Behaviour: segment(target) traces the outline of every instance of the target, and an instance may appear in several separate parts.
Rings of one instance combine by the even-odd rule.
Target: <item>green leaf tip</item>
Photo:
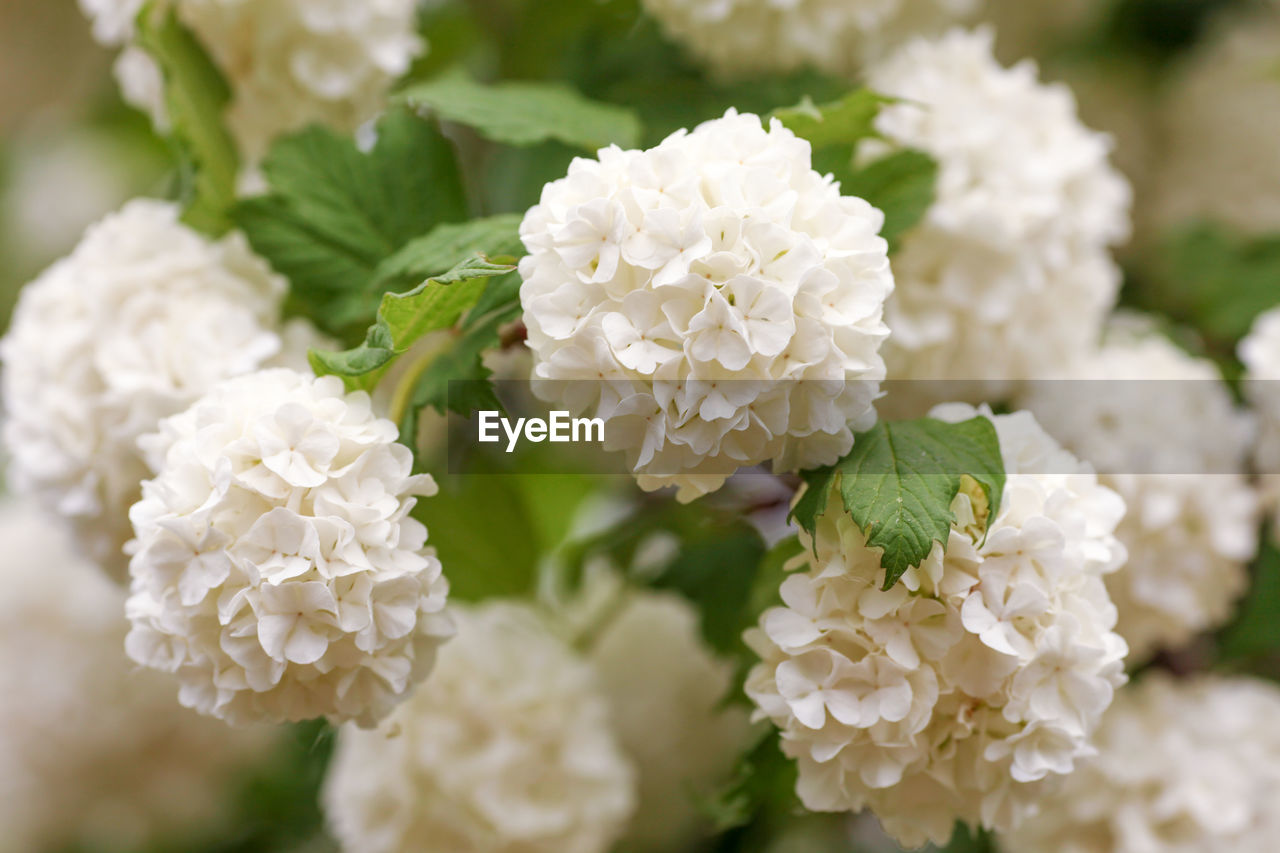
[[[968,477],[980,487],[986,502],[986,520],[997,516],[1006,478],[996,430],[990,419],[982,415],[966,421],[951,423],[929,418],[893,423],[882,422],[856,437],[852,451],[835,465],[805,473],[806,490],[791,512],[791,518],[812,537],[819,517],[826,512],[831,488],[838,489],[845,510],[866,536],[867,546],[882,549],[881,564],[885,571],[884,590],[893,586],[909,568],[920,566],[938,542],[945,549],[954,517],[950,505]]]

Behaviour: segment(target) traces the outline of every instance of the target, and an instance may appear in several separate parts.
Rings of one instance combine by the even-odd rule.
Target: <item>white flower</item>
[[[124,578],[126,562],[120,548],[130,535],[126,508],[137,499],[140,480],[148,473],[135,442],[162,418],[182,410],[217,381],[256,369],[283,353],[277,326],[285,285],[236,233],[214,243],[180,224],[173,204],[136,199],[88,230],[73,254],[53,265],[21,292],[9,331],[0,346],[6,413],[4,440],[11,458],[10,479],[17,491],[34,494],[46,507],[69,519],[86,551],[114,577]]]
[[[447,850],[453,853],[606,853],[621,836],[633,806],[633,773],[610,731],[607,705],[596,692],[591,668],[544,626],[535,614],[516,605],[494,604],[457,612],[458,637],[443,648],[434,674],[376,730],[342,729],[322,796],[329,825],[347,853],[408,853],[425,850]]]
[[[4,851],[56,850],[72,847],[108,851],[138,850],[182,832],[212,828],[227,817],[231,782],[252,762],[268,755],[274,736],[264,728],[232,729],[177,706],[166,677],[137,669],[122,651],[126,628],[123,592],[69,547],[63,532],[30,504],[0,503],[0,533],[7,547],[0,597],[0,816]]]
[[[724,117],[675,134],[650,151],[601,149],[598,159],[575,159],[567,177],[545,186],[540,204],[527,213],[520,232],[530,254],[521,261],[521,298],[538,380],[578,380],[539,384],[541,394],[606,419],[606,446],[627,451],[628,462],[645,490],[675,484],[683,501],[715,489],[737,469],[770,460],[778,471],[831,463],[850,448],[853,429],[874,423],[873,401],[884,369],[878,350],[887,333],[881,310],[893,284],[881,230],[884,216],[861,199],[841,196],[837,185],[811,169],[809,145],[773,120],[766,131],[757,116],[729,111]]]
[[[1255,460],[1268,508],[1273,512],[1273,532],[1280,531],[1280,477],[1280,307],[1265,312],[1256,318],[1249,333],[1239,346],[1238,354],[1245,367],[1244,392],[1258,416],[1258,431]]]
[[[374,725],[430,670],[438,647],[453,631],[444,607],[448,587],[437,558],[424,546],[427,530],[408,515],[418,496],[435,494],[430,475],[411,475],[412,452],[396,442],[396,425],[373,414],[366,393],[345,394],[337,377],[311,378],[287,369],[273,369],[228,380],[140,441],[157,476],[143,483],[142,498],[129,512],[137,538],[131,544],[128,653],[138,663],[176,675],[182,704],[235,723],[257,719],[296,720],[320,716]]]
[[[175,0],[164,0],[200,41],[231,85],[233,99],[226,114],[229,127],[250,163],[260,159],[275,136],[317,122],[350,131],[377,113],[393,80],[405,73],[424,45],[415,33],[416,0]],[[150,112],[160,125],[166,122],[160,73],[153,60],[133,43],[133,22],[144,0],[79,0],[82,8],[93,21],[95,38],[105,46],[124,46],[115,70],[127,100]]]
[[[1038,83],[1035,65],[1028,61],[1005,69],[993,59],[990,29],[954,30],[938,40],[916,40],[870,70],[868,82],[872,89],[904,99],[880,112],[875,125],[887,141],[867,144],[860,156],[874,159],[888,143],[923,150],[939,161],[935,200],[920,223],[906,233],[893,265],[898,287],[886,310],[892,335],[884,351],[890,379],[931,380],[1002,380],[1041,377],[1092,348],[1116,296],[1120,276],[1107,248],[1127,237],[1130,189],[1108,162],[1109,139],[1086,129],[1077,118],[1074,99],[1066,87]]]
[[[718,71],[733,74],[792,71],[807,66],[846,76],[854,75],[868,56],[875,56],[914,33],[938,28],[970,14],[982,4],[978,0],[714,0],[645,0],[644,6],[670,36]]]
[[[1253,425],[1237,408],[1213,363],[1191,357],[1154,331],[1113,326],[1107,343],[1100,351],[1056,374],[1064,380],[1030,384],[1020,400],[1065,446],[1102,470],[1100,481],[1124,496],[1128,511],[1117,532],[1130,557],[1122,570],[1106,577],[1107,587],[1120,615],[1116,630],[1127,640],[1133,663],[1144,661],[1159,647],[1178,647],[1199,632],[1221,625],[1248,584],[1247,566],[1257,549],[1259,501],[1244,472]]]
[[[1213,853],[1224,850],[1264,853],[1274,850],[1280,827],[1280,741],[1274,721],[1280,713],[1280,691],[1274,685],[1250,678],[1202,676],[1180,682],[1154,671],[1137,684],[1120,691],[1094,737],[1097,755],[1080,763],[1057,794],[1044,798],[1038,813],[1001,838],[1001,848],[1012,853]]]
[[[1280,229],[1280,164],[1275,156],[1275,139],[1280,133],[1280,81],[1274,73],[1274,60],[1280,49],[1280,3],[1269,0],[1218,16],[1196,48],[1169,75],[1161,105],[1157,131],[1163,144],[1143,213],[1153,228],[1167,229],[1207,218],[1251,234],[1269,234]]]
[[[1112,631],[1116,618],[1102,579],[1124,561],[1124,548],[1112,534],[1125,508],[1118,495],[1099,485],[1089,468],[1064,451],[1025,412],[999,416],[955,404],[934,409],[934,416],[953,422],[985,413],[996,424],[1008,478],[998,515],[984,529],[985,500],[975,483],[961,490],[951,507],[956,515],[945,553],[940,545],[887,592],[878,549],[870,549],[834,491],[813,538],[801,533],[804,550],[781,589],[784,606],[766,611],[746,640],[763,658],[747,678],[746,693],[782,731],[782,750],[799,763],[798,795],[808,808],[819,811],[872,810],[891,836],[907,846],[947,842],[956,819],[990,828],[1006,828],[1031,808],[1050,782],[1089,752],[1088,738],[1123,678],[1124,641]]]
[[[620,610],[595,639],[588,656],[597,671],[600,690],[609,702],[612,727],[638,772],[638,807],[625,838],[627,850],[673,852],[693,847],[706,829],[695,799],[711,796],[727,777],[747,739],[747,715],[739,709],[720,705],[732,682],[733,665],[716,657],[700,638],[697,613],[686,599],[671,594],[632,592]]]

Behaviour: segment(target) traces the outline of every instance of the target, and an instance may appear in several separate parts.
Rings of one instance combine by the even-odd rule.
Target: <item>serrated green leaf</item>
[[[558,83],[514,81],[485,85],[458,73],[450,73],[429,81],[413,84],[398,94],[397,99],[419,109],[429,109],[445,120],[470,127],[485,138],[508,145],[526,146],[554,140],[589,151],[615,144],[629,148],[638,145],[642,127],[635,113],[624,107],[591,101],[566,85]]]
[[[378,123],[376,144],[368,153],[360,151],[351,139],[316,126],[276,142],[261,166],[271,192],[239,202],[232,215],[256,251],[291,281],[291,311],[305,316],[327,331],[340,335],[369,315],[377,301],[372,285],[380,265],[412,239],[428,234],[437,225],[466,219],[466,205],[453,150],[434,125],[403,110],[392,110]]]
[[[368,390],[375,385],[382,369],[426,334],[453,326],[481,298],[487,278],[509,274],[514,268],[512,264],[492,262],[480,255],[462,262],[449,271],[429,279],[407,292],[384,294],[374,323],[367,332],[365,341],[356,347],[341,352],[309,351],[308,358],[317,375],[340,375],[350,390]]]
[[[440,225],[424,235],[413,239],[379,265],[375,273],[373,289],[384,291],[398,289],[415,281],[421,281],[449,270],[480,252],[491,257],[521,255],[524,249],[517,232],[523,216],[515,214],[504,214],[465,222]]]
[[[809,490],[795,506],[791,517],[812,535],[818,518],[826,511],[829,489],[838,488],[844,508],[867,536],[867,545],[883,551],[881,563],[886,573],[884,589],[892,587],[907,569],[920,565],[938,541],[945,549],[954,517],[950,507],[966,475],[978,483],[986,495],[989,519],[997,514],[1006,479],[996,431],[989,419],[980,416],[960,423],[949,423],[929,418],[897,423],[880,422],[869,431],[856,436],[852,452],[833,466],[806,473]]]
[[[896,245],[901,235],[918,223],[934,201],[938,164],[933,158],[924,152],[909,149],[892,153],[849,173],[846,178],[837,173],[841,181],[842,194],[863,198],[885,214],[885,223],[880,233],[892,246]]]
[[[864,88],[855,90],[834,102],[816,105],[808,97],[794,107],[775,110],[771,115],[797,135],[807,140],[815,151],[830,147],[844,147],[850,149],[861,140],[878,136],[873,124],[881,108],[893,99]]]
[[[137,43],[156,63],[164,79],[164,102],[168,125],[167,133],[177,149],[182,163],[183,221],[192,227],[218,237],[232,226],[227,213],[234,201],[239,162],[237,148],[224,123],[223,113],[233,94],[221,73],[197,39],[179,22],[175,10],[165,4],[153,2],[143,7],[136,19]]]

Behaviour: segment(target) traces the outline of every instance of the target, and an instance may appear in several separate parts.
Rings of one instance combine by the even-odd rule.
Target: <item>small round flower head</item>
[[[1280,161],[1275,155],[1275,140],[1280,134],[1280,77],[1275,72],[1275,58],[1280,52],[1280,2],[1266,0],[1255,4],[1240,4],[1245,11],[1230,11],[1215,20],[1206,36],[1172,73],[1160,110],[1159,132],[1165,145],[1156,165],[1152,191],[1146,199],[1144,223],[1162,230],[1208,218],[1249,234],[1270,234],[1280,229]]]
[[[598,159],[576,159],[565,178],[549,184],[520,227],[529,254],[521,261],[521,296],[536,380],[579,380],[542,384],[540,393],[606,420],[606,446],[626,449],[629,464],[645,490],[674,484],[682,501],[716,489],[737,469],[770,460],[778,471],[831,463],[851,447],[852,431],[874,423],[873,400],[885,370],[878,349],[889,332],[882,321],[883,304],[893,286],[880,212],[860,199],[840,195],[838,185],[811,169],[809,145],[774,120],[766,130],[757,116],[729,111],[724,117],[672,135],[650,151],[602,149]]]
[[[645,10],[657,20],[666,33],[719,73],[740,75],[755,72],[787,72],[810,66],[847,77],[859,72],[863,61],[913,34],[941,28],[970,14],[981,5],[981,0],[716,0],[644,0]]]
[[[412,452],[396,442],[396,425],[373,414],[366,393],[345,394],[337,377],[312,378],[281,367],[226,381],[141,440],[156,477],[143,483],[143,497],[129,512],[137,538],[131,544],[128,653],[137,663],[175,675],[182,704],[235,723],[260,719],[279,721],[320,717],[374,725],[431,669],[438,646],[452,634],[452,624],[444,610],[447,587],[438,559],[425,546],[426,528],[408,515],[418,496],[436,492],[430,475],[411,475]]]
[[[16,491],[33,494],[48,508],[69,519],[87,553],[114,577],[123,579],[127,563],[121,550],[130,533],[126,512],[148,472],[136,445],[137,437],[186,406],[220,380],[257,369],[283,351],[277,328],[285,283],[255,256],[237,233],[215,243],[180,224],[173,204],[136,199],[88,230],[78,247],[22,290],[8,333],[0,345],[6,415],[4,441],[11,459],[10,480]]]
[[[1248,581],[1247,566],[1257,549],[1259,501],[1244,472],[1253,425],[1236,407],[1214,364],[1189,356],[1157,333],[1113,327],[1102,350],[1060,374],[1065,380],[1033,384],[1020,401],[1069,449],[1098,466],[1101,482],[1121,494],[1129,508],[1116,533],[1129,553],[1124,568],[1105,579],[1119,616],[1116,629],[1130,645],[1130,663],[1145,661],[1158,647],[1178,647],[1199,632],[1219,625],[1227,619]]]
[[[905,234],[893,264],[898,287],[886,310],[892,336],[884,352],[891,380],[1003,380],[1041,377],[1093,347],[1116,295],[1120,275],[1107,249],[1127,236],[1130,187],[1108,163],[1109,139],[1081,125],[1072,95],[1064,86],[1039,84],[1033,62],[1002,68],[993,57],[991,30],[956,30],[936,40],[915,40],[869,70],[870,88],[903,100],[882,110],[875,125],[886,141],[866,145],[860,155],[874,158],[887,143],[925,151],[939,162],[936,197],[920,223]]]
[[[710,797],[726,780],[745,743],[748,730],[746,712],[720,704],[732,683],[733,667],[728,661],[716,657],[700,637],[698,614],[685,599],[671,594],[633,592],[594,642],[588,656],[596,670],[601,690],[609,703],[613,728],[638,772],[638,806],[625,838],[626,850],[659,852],[688,850],[707,832],[696,799]]]
[[[1119,693],[1094,737],[1098,755],[1081,763],[1056,795],[1045,798],[1038,813],[1001,838],[1001,848],[1012,853],[1215,853],[1229,850],[1244,853],[1271,853],[1280,834],[1280,732],[1274,723],[1280,715],[1280,688],[1254,678],[1199,676],[1181,682],[1155,671]]]
[[[879,550],[870,548],[834,490],[813,538],[802,532],[805,549],[780,589],[785,606],[768,610],[746,638],[763,659],[750,673],[745,689],[760,711],[781,729],[783,752],[798,762],[797,794],[814,811],[872,810],[889,834],[906,846],[947,842],[956,820],[993,829],[1006,829],[1031,807],[1053,779],[1090,752],[1088,738],[1124,677],[1125,643],[1113,630],[1116,615],[1101,577],[1123,563],[1124,549],[1112,533],[1124,511],[1123,501],[1045,433],[1027,412],[996,416],[958,403],[935,408],[933,417],[955,422],[985,413],[995,424],[1008,477],[998,515],[985,524],[987,501],[975,483],[961,489],[951,507],[956,516],[944,554],[941,545],[886,592]]]
[[[259,160],[274,137],[316,122],[350,131],[377,113],[392,82],[406,71],[424,45],[415,33],[416,0],[165,0],[202,44],[230,84],[234,96],[227,112],[228,126],[249,161]],[[134,20],[145,0],[79,0],[82,8],[93,21],[95,38],[105,46],[124,46],[115,70],[126,99],[149,112],[162,126],[166,121],[159,67],[134,43]]]
[[[633,773],[610,731],[607,704],[596,692],[592,669],[528,610],[509,603],[457,610],[458,636],[441,651],[439,664],[430,678],[376,730],[342,729],[322,797],[329,825],[346,853],[406,853],[430,849],[458,853],[606,853],[620,837],[633,808]]]
[[[122,650],[126,629],[123,592],[69,547],[63,532],[31,504],[0,504],[0,533],[7,546],[0,599],[0,849],[10,853],[70,849],[135,851],[180,832],[200,832],[227,818],[232,780],[272,746],[271,732],[262,727],[233,729],[178,706],[166,677],[136,668]]]

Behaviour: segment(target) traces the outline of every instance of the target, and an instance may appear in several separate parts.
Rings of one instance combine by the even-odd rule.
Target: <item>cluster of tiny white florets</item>
[[[1008,478],[997,517],[989,519],[981,489],[963,488],[951,506],[956,516],[945,551],[937,543],[926,561],[885,592],[880,549],[870,549],[834,489],[813,537],[800,535],[805,548],[781,590],[785,606],[766,611],[747,639],[762,659],[747,679],[747,694],[782,731],[782,750],[799,763],[798,795],[811,811],[871,810],[891,835],[903,844],[946,843],[956,820],[1004,830],[1029,810],[1051,781],[1091,751],[1087,740],[1123,678],[1124,641],[1112,631],[1116,616],[1102,577],[1122,564],[1125,550],[1112,533],[1124,512],[1123,501],[1045,433],[1027,412],[991,417],[997,430]],[[956,422],[981,413],[963,404],[936,408],[933,416]]]
[[[157,475],[143,484],[143,499],[129,511],[137,539],[130,543],[132,587],[127,609],[132,625],[126,648],[136,662],[176,675],[182,704],[231,721],[296,720],[321,716],[373,725],[431,669],[437,648],[453,631],[444,609],[447,587],[438,559],[424,546],[427,529],[408,515],[418,495],[435,494],[430,475],[412,475],[412,452],[398,442],[395,424],[374,415],[364,392],[345,394],[337,377],[311,378],[287,369],[272,369],[222,382],[185,412],[162,421],[158,432],[140,440]]]
[[[1038,814],[1001,839],[1001,848],[1012,853],[1215,853],[1226,850],[1259,853],[1274,851],[1280,828],[1280,732],[1274,723],[1280,715],[1280,688],[1257,679],[1202,676],[1179,682],[1154,672],[1135,685],[1121,690],[1094,737],[1098,755],[1082,763],[1056,795],[1045,799]]]
[[[148,843],[210,826],[225,815],[230,802],[228,787],[235,775],[268,752],[273,741],[266,728],[233,729],[177,706],[169,680],[153,672],[140,672],[124,654],[124,593],[69,547],[64,533],[34,506],[7,503],[0,507],[0,532],[6,547],[0,604],[0,849],[12,853],[70,848],[115,851],[147,850]]]
[[[1229,390],[1212,362],[1190,356],[1156,333],[1132,335],[1117,329],[1098,353],[1057,375],[1062,379],[1031,385],[1021,401],[1065,446],[1099,468],[1101,482],[1121,494],[1129,508],[1116,533],[1129,552],[1126,566],[1105,580],[1119,614],[1117,629],[1131,647],[1130,662],[1141,662],[1159,647],[1178,647],[1197,633],[1224,623],[1248,583],[1247,565],[1256,552],[1259,500],[1244,471],[1253,430],[1250,419],[1235,407]]]
[[[893,333],[884,350],[891,380],[999,380],[1042,377],[1093,348],[1118,290],[1119,274],[1108,248],[1127,236],[1130,190],[1123,177],[1108,164],[1110,141],[1080,124],[1071,92],[1063,86],[1039,84],[1035,65],[1029,61],[1003,69],[992,56],[992,32],[981,30],[954,30],[938,40],[915,40],[869,71],[870,88],[903,99],[881,110],[875,125],[884,138],[865,145],[860,156],[874,159],[889,144],[922,150],[938,160],[936,198],[919,224],[907,232],[893,263],[897,286],[886,313]]]
[[[596,670],[599,688],[609,704],[611,726],[637,771],[637,808],[624,839],[625,850],[658,852],[687,850],[696,844],[708,827],[696,802],[711,797],[727,778],[749,734],[747,715],[742,708],[722,704],[733,678],[733,664],[713,654],[700,635],[698,613],[686,599],[673,594],[619,590],[623,602],[595,638],[587,655]]]
[[[218,381],[256,369],[283,352],[277,326],[285,285],[236,233],[214,243],[179,223],[175,205],[136,199],[88,230],[79,247],[22,290],[7,336],[0,345],[6,415],[4,440],[11,459],[10,482],[18,492],[34,494],[45,506],[71,521],[86,551],[114,577],[124,578],[126,562],[121,549],[130,534],[126,512],[147,472],[135,440],[162,419],[183,409]]]
[[[527,609],[505,603],[457,611],[458,636],[443,649],[433,676],[375,730],[343,729],[322,795],[329,825],[347,853],[400,853],[411,850],[447,850],[453,853],[606,853],[621,836],[634,805],[633,772],[610,731],[607,704],[596,692],[592,669]]]
[[[423,46],[416,34],[416,0],[251,0],[163,0],[198,38],[230,84],[234,96],[227,112],[228,125],[250,162],[261,158],[273,137],[317,121],[349,131],[377,113],[393,80],[405,73]],[[105,46],[124,46],[115,71],[126,99],[149,112],[162,125],[165,120],[161,71],[141,48],[132,44],[135,19],[145,0],[79,0],[84,11],[93,21],[95,38]]]
[[[521,297],[536,380],[579,380],[546,384],[544,394],[606,420],[606,446],[624,449],[643,489],[677,484],[682,501],[715,489],[738,468],[771,460],[778,471],[831,463],[851,447],[852,431],[874,422],[873,400],[885,371],[878,349],[889,332],[882,320],[884,302],[894,286],[881,229],[884,216],[861,199],[841,196],[838,185],[811,169],[809,144],[774,120],[766,130],[757,116],[730,111],[724,117],[672,135],[650,151],[602,149],[598,159],[576,159],[567,176],[544,187],[540,204],[527,213],[520,232],[529,253],[521,262]]]
[[[1280,231],[1280,163],[1275,155],[1275,141],[1280,132],[1280,81],[1275,72],[1275,58],[1280,52],[1280,3],[1268,0],[1228,12],[1211,26],[1208,35],[1175,70],[1160,108],[1159,134],[1163,144],[1156,166],[1154,191],[1148,195],[1144,211],[1151,227],[1168,229],[1206,218],[1253,235]]]
[[[972,13],[981,4],[980,0],[715,0],[644,0],[645,9],[658,21],[666,33],[719,72],[734,74],[791,71],[810,66],[838,74],[853,75],[867,57],[876,55],[913,34],[941,28]]]

